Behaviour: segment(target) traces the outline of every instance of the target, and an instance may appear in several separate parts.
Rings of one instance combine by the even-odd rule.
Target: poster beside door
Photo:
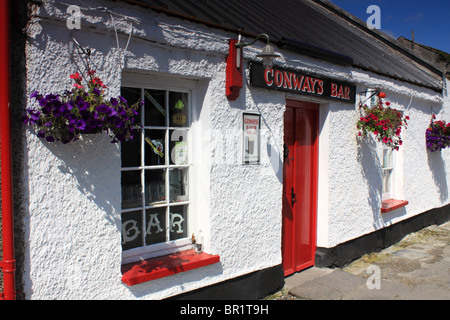
[[[243,113],[243,162],[247,164],[256,164],[260,162],[260,115],[258,114]]]

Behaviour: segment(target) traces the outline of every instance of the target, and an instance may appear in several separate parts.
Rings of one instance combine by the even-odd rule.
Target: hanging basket
[[[87,70],[86,84],[82,85],[82,76],[77,72],[69,76],[75,82],[72,89],[62,94],[51,94],[43,95],[36,91],[29,96],[39,102],[39,107],[35,109],[29,108],[23,118],[24,123],[36,127],[37,137],[44,138],[49,142],[60,141],[64,143],[78,140],[81,134],[95,134],[105,132],[111,135],[113,143],[134,139],[135,130],[139,128],[138,124],[138,109],[142,104],[141,100],[130,107],[124,97],[105,99],[105,92],[107,88],[99,78],[95,76],[95,70]]]
[[[435,122],[436,116],[432,115],[431,123],[430,124],[426,131],[426,146],[428,151],[433,152],[441,151],[441,150],[450,146],[450,124],[448,124],[444,121],[439,120]]]
[[[383,99],[387,96],[382,92],[377,92],[378,97],[377,102],[374,106],[370,107],[361,104],[360,107],[361,117],[357,122],[358,136],[365,138],[371,133],[375,136],[378,141],[390,147],[394,150],[398,150],[403,143],[401,136],[402,128],[407,129],[407,122],[410,118],[408,116],[404,116],[402,112],[395,109],[390,108],[390,102],[384,102]]]

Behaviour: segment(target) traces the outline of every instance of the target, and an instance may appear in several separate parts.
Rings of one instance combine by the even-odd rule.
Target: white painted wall
[[[205,233],[205,248],[207,252],[220,255],[221,263],[127,288],[121,281],[120,158],[119,146],[110,143],[107,135],[86,136],[80,141],[64,145],[58,143],[50,144],[37,138],[31,129],[27,128],[27,148],[25,161],[28,201],[25,205],[27,214],[24,219],[27,235],[25,273],[25,294],[27,299],[160,299],[280,264],[281,220],[281,167],[272,166],[268,152],[279,159],[276,150],[282,147],[282,130],[284,95],[279,94],[276,101],[270,92],[261,91],[257,96],[245,86],[238,100],[230,103],[225,97],[225,63],[230,35],[178,20],[172,20],[134,6],[121,5],[120,12],[141,19],[140,25],[136,25],[125,58],[116,47],[116,41],[108,15],[97,11],[83,11],[81,30],[69,31],[65,24],[65,5],[58,3],[46,3],[40,11],[41,22],[32,25],[27,49],[27,89],[29,94],[35,90],[45,93],[60,92],[72,85],[68,76],[82,66],[78,56],[70,51],[69,43],[72,36],[83,46],[89,46],[93,52],[92,64],[109,88],[112,96],[119,95],[123,72],[145,72],[150,82],[162,76],[167,83],[189,82],[193,89],[195,121],[192,127],[196,150],[192,171],[198,178],[193,181],[196,224]],[[242,129],[242,115],[244,111],[261,112],[263,119],[261,134],[261,165],[243,165],[241,155]],[[129,25],[117,22],[121,32],[129,31]],[[124,47],[127,39],[122,35],[118,39]]]
[[[442,95],[429,90],[397,82],[390,85],[381,86],[381,90],[387,93],[386,100],[391,102],[391,106],[404,111],[411,119],[407,130],[402,133],[404,143],[396,153],[398,169],[395,174],[398,182],[394,189],[396,199],[409,201],[409,206],[381,215],[381,190],[382,186],[381,169],[382,149],[371,136],[363,141],[356,138],[357,132],[355,124],[359,116],[358,108],[347,105],[332,105],[327,116],[330,124],[329,136],[321,137],[321,142],[328,138],[328,184],[329,188],[328,201],[328,224],[324,228],[319,224],[318,246],[331,247],[432,209],[448,204],[448,179],[446,165],[450,160],[448,150],[433,154],[426,151],[425,142],[425,132],[431,119],[431,114],[440,112],[442,120],[446,118],[450,105],[446,96],[444,105]],[[358,92],[384,83],[383,78],[371,74],[370,81],[358,85]],[[327,213],[319,210],[319,219]]]
[[[69,31],[66,27],[66,7],[61,0],[44,4],[39,13],[41,21],[30,26],[27,48],[27,92],[59,92],[72,85],[68,76],[81,66],[79,57],[70,50],[69,42],[73,36],[80,44],[91,48],[93,65],[109,88],[112,96],[118,96],[123,72],[138,71],[150,77],[161,76],[168,81],[188,80],[193,86],[196,120],[192,126],[196,151],[193,165],[195,201],[198,214],[196,223],[205,233],[205,252],[220,255],[221,263],[130,287],[121,283],[120,154],[118,145],[110,144],[107,135],[86,136],[81,140],[67,145],[47,143],[38,139],[27,127],[25,169],[27,200],[24,204],[26,237],[24,291],[27,299],[160,299],[209,285],[281,263],[282,166],[280,162],[283,146],[283,117],[286,94],[244,86],[237,101],[229,102],[225,95],[225,60],[228,50],[228,39],[237,35],[161,15],[138,7],[115,2],[89,1],[92,7],[108,6],[110,10],[134,17],[133,32],[126,54],[117,48],[113,25],[108,14],[95,10],[83,10],[85,4],[71,1],[82,8],[83,17],[80,30]],[[390,101],[405,110],[414,94],[410,107],[405,111],[411,118],[402,151],[404,160],[403,189],[399,191],[410,204],[405,210],[379,215],[381,185],[379,162],[373,142],[357,143],[355,122],[359,115],[355,105],[321,101],[321,108],[318,228],[318,246],[330,247],[425,211],[448,203],[448,183],[446,165],[450,159],[448,150],[436,155],[427,155],[424,136],[432,111],[447,116],[450,103],[448,96],[442,109],[442,97],[431,91],[372,75],[298,56],[288,52],[281,52],[280,64],[356,82],[360,92],[367,87],[381,86]],[[262,117],[261,140],[261,165],[242,165],[241,133],[243,111],[261,112]],[[128,22],[116,20],[121,48],[125,47],[131,26]],[[253,58],[259,49],[257,45],[245,49],[245,59]]]

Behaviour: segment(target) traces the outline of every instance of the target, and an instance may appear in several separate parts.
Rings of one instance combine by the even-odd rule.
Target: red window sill
[[[381,213],[385,213],[390,212],[405,206],[408,205],[408,201],[400,200],[390,199],[382,202],[382,204]]]
[[[198,268],[219,262],[221,258],[217,255],[212,255],[205,253],[197,254],[192,250],[186,250],[188,251],[179,252],[169,255],[149,259],[123,265],[122,266],[122,282],[129,286],[164,277]]]

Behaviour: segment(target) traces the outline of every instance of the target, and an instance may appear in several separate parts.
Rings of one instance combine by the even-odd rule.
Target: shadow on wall
[[[120,181],[120,159],[117,145],[110,143],[110,137],[106,134],[83,135],[82,140],[64,144],[59,142],[51,143],[43,142],[43,145],[56,157],[61,161],[58,165],[58,170],[64,175],[70,175],[76,179],[78,191],[105,213],[106,219],[120,230],[120,216],[116,216],[115,213],[120,203],[120,187],[116,187],[110,182]]]
[[[381,162],[376,151],[376,143],[372,138],[368,137],[369,138],[361,138],[360,144],[358,142],[357,157],[358,161],[360,164],[362,175],[368,186],[368,202],[372,210],[374,221],[375,228],[381,227],[381,216],[380,212],[381,208],[382,172]]]
[[[438,190],[441,203],[448,201],[448,189],[447,180],[446,165],[441,152],[428,152],[428,160],[427,158],[428,165],[432,174],[433,180]]]

